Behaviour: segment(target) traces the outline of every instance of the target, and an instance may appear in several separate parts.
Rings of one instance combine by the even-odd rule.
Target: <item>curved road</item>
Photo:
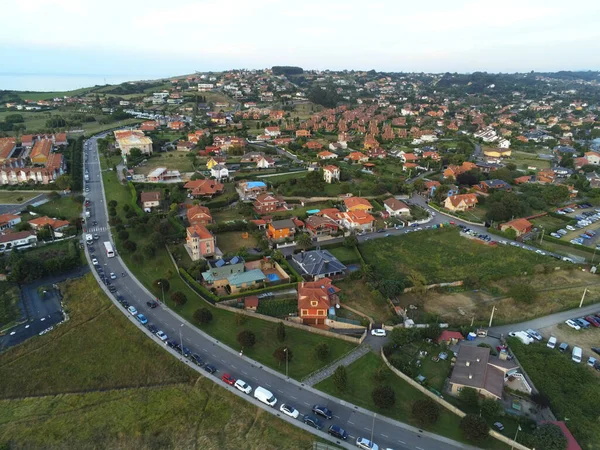
[[[470,449],[474,448],[378,415],[313,389],[259,364],[215,340],[162,305],[154,310],[147,307],[146,301],[156,299],[130,272],[119,256],[107,258],[102,242],[113,240],[110,232],[96,139],[104,135],[97,135],[86,142],[85,150],[89,155],[85,163],[91,179],[85,186],[90,188],[86,195],[91,201],[90,209],[91,217],[87,219],[86,232],[99,235],[93,246],[95,250],[91,256],[86,245],[86,255],[91,265],[91,257],[96,257],[106,274],[113,272],[119,276],[113,283],[119,293],[152,323],[167,334],[170,340],[180,341],[194,353],[199,354],[203,360],[217,366],[218,372],[214,375],[209,375],[162,343],[128,314],[122,306],[118,306],[136,325],[166,349],[222,387],[302,428],[347,448],[354,448],[354,442],[357,436],[369,438],[373,432],[373,440],[382,448],[425,450],[444,449]],[[282,416],[278,409],[282,402],[291,404],[303,414],[310,414],[312,404],[324,404],[333,411],[334,419],[324,422],[325,426],[322,433],[306,426],[301,421]],[[242,378],[254,388],[260,385],[271,391],[278,399],[276,407],[272,409],[222,382],[220,377],[226,371],[236,378]],[[325,433],[330,424],[340,425],[352,436],[347,443],[337,441]],[[107,292],[98,275],[97,271],[93,270],[94,276]],[[120,276],[122,272],[127,273],[125,277]]]

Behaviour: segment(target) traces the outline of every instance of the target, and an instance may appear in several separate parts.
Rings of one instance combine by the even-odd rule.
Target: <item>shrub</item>
[[[254,333],[252,331],[248,330],[243,330],[238,333],[237,338],[238,343],[244,348],[251,348],[255,345],[256,341],[256,337]]]
[[[543,424],[537,428],[533,434],[533,438],[535,443],[535,448],[538,448],[546,450],[565,450],[567,447],[567,439],[560,428],[554,424]]]
[[[414,419],[418,422],[420,426],[430,426],[434,424],[438,419],[440,414],[440,409],[438,404],[432,399],[428,398],[424,398],[413,403],[412,408],[412,415]]]
[[[489,428],[485,420],[477,415],[473,414],[468,414],[462,418],[459,426],[465,439],[476,443],[481,442],[487,438],[489,432]]]
[[[125,241],[127,240],[129,236],[129,232],[125,230],[121,230],[123,231],[119,231],[118,236],[118,237],[121,241]]]
[[[515,284],[508,290],[507,295],[512,298],[519,303],[531,304],[537,297],[537,292],[532,286],[525,284]]]
[[[347,371],[345,365],[339,365],[335,370],[333,374],[333,382],[336,389],[340,392],[344,392],[347,388]]]
[[[318,344],[317,344],[315,348],[315,354],[318,359],[322,361],[325,361],[329,356],[330,350],[328,344],[322,342]]]
[[[136,251],[137,247],[136,243],[132,241],[128,240],[123,243],[123,245],[124,249],[132,253]]]
[[[501,406],[498,401],[490,398],[487,398],[482,401],[481,407],[481,411],[483,415],[489,418],[492,418],[499,415],[502,411]]]
[[[372,392],[372,397],[373,401],[377,407],[382,408],[388,408],[392,407],[395,403],[395,393],[393,389],[388,385],[382,385],[374,388]]]
[[[288,347],[282,346],[276,349],[273,354],[275,358],[279,363],[281,366],[281,363],[285,363],[287,359],[288,364],[292,359],[293,357],[293,352]]]
[[[285,341],[286,336],[286,332],[285,325],[282,323],[284,322],[279,322],[276,329],[277,337],[278,341],[281,342]]]
[[[207,308],[199,308],[193,313],[193,317],[195,321],[196,321],[200,324],[207,324],[211,322],[213,317],[212,312]]]
[[[478,404],[479,396],[476,390],[472,388],[468,387],[463,387],[459,394],[459,398],[465,405],[472,406],[477,406]]]
[[[152,284],[154,289],[158,292],[168,292],[170,289],[170,283],[168,280],[164,279],[160,278],[162,279],[158,279],[154,280]]]
[[[177,292],[172,293],[170,297],[173,302],[177,305],[179,306],[183,306],[187,301],[187,297],[184,293],[180,291],[175,291]]]

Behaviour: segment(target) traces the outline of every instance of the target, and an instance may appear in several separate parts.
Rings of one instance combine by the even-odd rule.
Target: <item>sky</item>
[[[383,0],[311,0],[293,1],[263,0],[180,0],[173,2],[150,0],[21,0],[5,2],[2,8],[2,26],[0,30],[0,74],[29,74],[36,75],[69,74],[150,78],[238,68],[258,69],[278,65],[294,65],[309,69],[340,69],[430,72],[514,72],[600,69],[600,1],[510,0],[498,1],[438,0],[419,1]]]

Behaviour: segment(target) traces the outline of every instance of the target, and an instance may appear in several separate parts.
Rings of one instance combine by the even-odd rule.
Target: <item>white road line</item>
[[[340,419],[340,417],[336,415],[334,415],[335,418]]]
[[[223,363],[225,363],[225,361],[223,359],[219,360]]]
[[[417,450],[425,450],[420,447],[416,447]]]
[[[306,402],[304,402],[305,405],[310,406],[310,404]]]
[[[267,383],[263,383],[268,387],[271,387],[271,385]]]
[[[398,442],[401,444],[407,444],[403,441],[399,440]]]
[[[292,399],[297,400],[297,398],[293,396],[291,396]]]
[[[366,427],[362,428],[367,431],[371,431],[371,429]]]
[[[247,372],[243,371],[241,372],[245,375],[247,375]]]
[[[277,391],[282,394],[285,393],[283,391],[278,389]]]
[[[354,423],[349,421],[348,422],[348,423],[354,425]]]
[[[386,438],[388,438],[388,436],[384,434],[382,434],[380,435]]]

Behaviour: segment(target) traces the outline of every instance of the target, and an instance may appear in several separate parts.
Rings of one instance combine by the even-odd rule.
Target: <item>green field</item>
[[[146,175],[156,168],[159,167],[165,167],[171,170],[177,170],[183,173],[186,172],[194,172],[193,159],[189,155],[196,152],[192,152],[171,151],[164,153],[154,153],[152,157],[148,158],[146,162],[141,166],[135,169],[135,174],[144,174]]]
[[[18,319],[20,315],[20,312],[18,307],[18,303],[20,299],[20,292],[18,287],[8,282],[4,281],[0,283],[0,329],[4,328]]]
[[[243,239],[241,231],[237,231],[233,232],[229,232],[219,233],[216,235],[218,248],[225,254],[233,254],[243,248],[252,248],[257,246],[257,239],[253,234],[249,234],[247,239]]]
[[[362,279],[356,280],[346,280],[334,283],[341,289],[339,296],[342,303],[367,315],[372,318],[376,323],[392,323],[393,312],[385,297],[378,292],[373,292],[367,287],[366,283]]]
[[[355,246],[350,248],[342,246],[339,246],[334,248],[328,249],[327,250],[341,262],[344,264],[360,263],[360,256]]]
[[[327,393],[372,411],[412,425],[419,426],[412,420],[411,411],[413,402],[425,398],[425,395],[409,385],[393,373],[383,362],[380,357],[373,353],[368,353],[347,367],[348,383],[348,388],[346,392],[340,394],[335,387],[331,377],[319,383],[314,387]],[[463,441],[460,431],[458,427],[460,420],[458,416],[440,407],[440,415],[436,424],[432,427],[424,429],[458,441]],[[382,380],[381,384],[390,385],[396,394],[396,404],[390,409],[386,410],[378,408],[373,402],[371,392],[378,383],[374,378],[374,373],[380,369]],[[491,449],[507,447],[489,437],[483,444],[482,448]]]
[[[248,448],[287,449],[310,449],[313,437],[227,392],[178,361],[134,327],[101,291],[91,275],[70,281],[61,286],[71,319],[44,336],[36,337],[0,355],[0,448],[35,448],[58,449],[79,448],[152,449],[175,448],[230,449]]]
[[[538,159],[537,154],[517,151],[512,151],[511,158],[507,161],[516,164],[519,169],[526,169],[531,166],[531,167],[535,167],[539,170],[546,169],[551,167],[551,161],[540,159]]]
[[[55,218],[59,218],[67,220],[71,220],[75,218],[81,217],[83,209],[82,204],[78,201],[77,197],[71,196],[62,196],[59,198],[48,202],[35,208],[34,211],[40,215],[43,215]]]
[[[556,230],[564,227],[569,224],[570,219],[563,220],[558,218],[547,215],[531,220],[535,227],[542,227],[545,229],[545,233],[555,232]]]
[[[360,244],[359,249],[366,262],[374,267],[375,271],[387,279],[398,279],[412,271],[416,271],[423,276],[427,284],[476,279],[478,283],[519,275],[524,272],[531,273],[538,266],[548,262],[547,257],[506,246],[492,246],[486,245],[477,240],[468,239],[460,236],[458,230],[451,228],[444,228],[405,235],[373,240]],[[565,266],[561,262],[552,261],[552,266]]]
[[[79,96],[88,92],[93,88],[81,88],[76,90],[68,91],[40,92],[18,91],[14,91],[14,93],[24,100],[31,100],[35,101],[42,100],[51,100],[57,97],[70,97]]]
[[[0,191],[0,204],[21,204],[34,198],[37,196],[42,194],[44,192],[34,191]]]

